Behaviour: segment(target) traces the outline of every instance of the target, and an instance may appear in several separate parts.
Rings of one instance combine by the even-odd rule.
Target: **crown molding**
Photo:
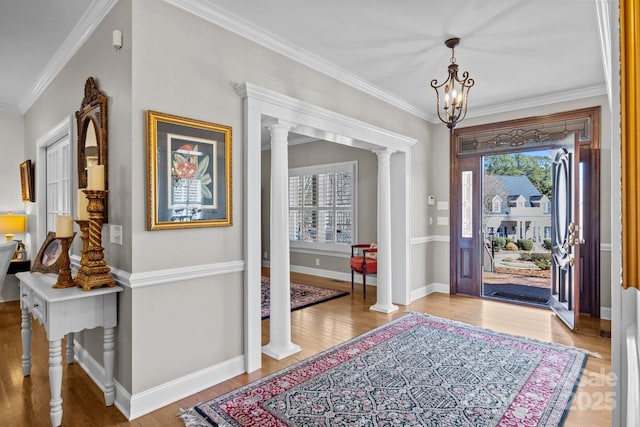
[[[576,100],[596,96],[606,95],[607,91],[605,85],[600,85],[591,87],[535,97],[527,98],[512,102],[483,107],[477,107],[473,109],[473,113],[466,116],[475,118],[494,114],[498,114],[523,109]]]
[[[48,86],[68,62],[95,30],[99,24],[118,1],[119,0],[93,0],[88,9],[61,45],[29,91],[21,100],[17,108],[24,114],[42,94]]]
[[[613,95],[612,70],[611,35],[611,19],[609,11],[610,5],[609,1],[600,1],[596,0],[594,3],[598,22],[598,26],[600,38],[601,49],[603,68],[609,103],[611,108]]]
[[[241,18],[203,0],[163,0],[166,2],[239,35],[332,78],[418,117],[429,121],[430,115],[426,112],[412,105],[406,101],[343,69],[257,26]]]

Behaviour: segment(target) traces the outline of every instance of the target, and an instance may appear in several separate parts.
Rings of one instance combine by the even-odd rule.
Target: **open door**
[[[552,273],[551,308],[570,329],[578,329],[579,309],[579,275],[575,273],[579,270],[579,244],[583,242],[579,220],[581,216],[580,201],[581,192],[579,187],[581,183],[578,173],[579,169],[579,145],[573,137],[567,138],[567,144],[554,151],[552,158],[553,197],[552,210]]]

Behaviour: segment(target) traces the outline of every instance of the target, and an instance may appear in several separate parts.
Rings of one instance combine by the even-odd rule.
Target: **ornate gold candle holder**
[[[89,245],[89,220],[74,220],[79,226],[81,233],[82,249],[81,254],[82,254],[81,258],[80,265],[86,265],[88,260],[87,256]]]
[[[69,249],[74,236],[70,237],[56,237],[56,239],[60,241],[62,251],[60,255],[60,267],[57,280],[53,287],[57,289],[74,287],[75,285],[74,281],[71,274],[70,264]]]
[[[114,287],[115,283],[111,276],[109,267],[104,260],[103,247],[101,246],[102,238],[102,227],[104,211],[104,201],[107,192],[104,190],[87,190],[83,191],[87,195],[89,216],[88,225],[88,237],[85,237],[86,231],[81,229],[83,236],[83,251],[80,270],[79,269],[75,279],[75,284],[86,292],[95,287],[100,287],[105,286]]]

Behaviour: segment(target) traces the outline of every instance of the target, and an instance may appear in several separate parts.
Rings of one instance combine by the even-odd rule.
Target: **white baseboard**
[[[116,381],[115,386],[116,391],[115,404],[128,420],[132,420],[172,403],[241,374],[245,372],[245,356],[238,356],[218,364],[138,393],[131,395]],[[76,360],[98,386],[104,391],[104,368],[84,349],[76,343],[75,350]]]
[[[450,294],[450,288],[449,284],[437,283],[432,283],[411,291],[411,302],[413,302],[420,298],[428,295],[432,293],[441,293]]]
[[[612,319],[612,311],[611,307],[605,307],[601,306],[600,309],[600,317],[601,319],[610,320]]]
[[[349,282],[351,281],[351,274],[329,270],[319,269],[305,266],[291,265],[289,270],[293,272],[312,275],[322,277]],[[377,286],[377,279],[375,275],[371,276],[367,275],[367,285]],[[362,275],[355,273],[354,283],[362,284]],[[262,260],[262,267],[270,267],[270,264],[268,260]]]

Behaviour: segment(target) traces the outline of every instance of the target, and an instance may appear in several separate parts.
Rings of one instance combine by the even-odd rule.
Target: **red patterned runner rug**
[[[409,313],[389,323],[289,367],[183,412],[181,416],[187,425],[218,426],[383,426],[391,425],[440,426],[556,426],[562,423],[587,358],[586,352],[576,348],[504,334],[453,321],[416,313]]]
[[[291,303],[291,311],[297,310],[306,307],[320,303],[349,294],[348,292],[293,282],[290,283]],[[261,281],[261,313],[262,319],[269,318],[270,312],[270,281],[269,277],[262,276]]]

